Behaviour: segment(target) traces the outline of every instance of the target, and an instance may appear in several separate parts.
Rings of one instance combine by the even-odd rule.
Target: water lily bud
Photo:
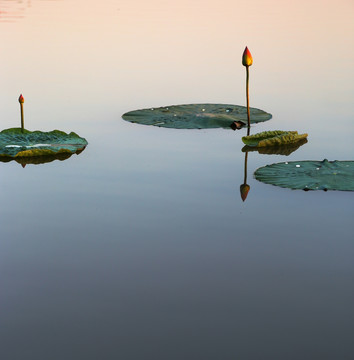
[[[242,184],[240,187],[240,191],[242,200],[245,201],[247,197],[248,193],[250,189],[250,186],[247,184]]]
[[[253,59],[251,54],[247,47],[246,47],[243,54],[242,59],[242,64],[245,66],[251,66],[253,62]]]
[[[18,100],[21,104],[24,103],[24,98],[21,93],[20,96]]]

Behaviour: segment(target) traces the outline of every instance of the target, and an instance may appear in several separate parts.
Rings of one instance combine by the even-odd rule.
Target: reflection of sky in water
[[[104,1],[104,6],[94,1],[31,1],[32,4],[0,1],[1,10],[16,11],[23,6],[22,18],[12,22],[0,22],[2,38],[0,105],[2,128],[20,126],[18,95],[24,93],[25,125],[30,129],[75,131],[90,143],[80,156],[23,169],[17,162],[1,163],[0,261],[2,322],[2,349],[20,359],[30,347],[34,358],[67,359],[109,357],[129,359],[235,358],[262,358],[283,359],[314,358],[351,358],[353,351],[351,337],[353,253],[352,236],[353,193],[342,192],[314,192],[292,191],[256,182],[252,175],[256,168],[274,162],[301,160],[351,160],[353,155],[353,91],[352,4],[348,2],[254,2],[235,5],[234,1],[118,1]],[[232,103],[244,105],[245,70],[240,61],[245,44],[250,48],[255,62],[250,70],[251,105],[274,114],[271,121],[254,126],[251,132],[276,129],[308,132],[308,143],[288,156],[249,153],[247,182],[251,187],[246,202],[241,201],[239,189],[244,179],[243,130],[173,130],[131,124],[120,119],[121,114],[134,109],[188,103]]]

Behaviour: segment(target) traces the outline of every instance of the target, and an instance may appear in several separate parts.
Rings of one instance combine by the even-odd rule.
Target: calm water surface
[[[276,0],[241,3],[233,1],[90,1],[0,1],[1,65],[0,109],[2,129],[20,125],[18,97],[21,92],[25,98],[25,124],[28,129],[75,131],[90,143],[82,153],[65,160],[23,167],[16,162],[0,163],[0,285],[0,358],[5,360],[150,359],[354,359],[354,263],[353,192],[292,191],[257,182],[252,175],[258,167],[280,161],[313,160],[353,160],[354,108],[352,97],[354,92],[353,9],[352,1],[299,1],[295,4]],[[254,60],[251,72],[251,105],[273,113],[273,120],[252,127],[252,132],[277,129],[309,133],[308,142],[289,156],[248,153],[247,181],[251,188],[245,203],[240,198],[239,187],[243,183],[245,156],[241,139],[246,130],[178,130],[141,126],[123,121],[120,116],[129,110],[183,103],[229,103],[244,105],[245,70],[240,61],[244,46],[250,47]]]

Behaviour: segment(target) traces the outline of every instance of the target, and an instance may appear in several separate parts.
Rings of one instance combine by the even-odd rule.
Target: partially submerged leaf
[[[263,147],[278,146],[295,143],[296,142],[307,138],[308,134],[300,134],[296,131],[283,131],[278,130],[274,131],[266,131],[256,134],[242,137],[242,141],[247,145],[253,147]]]
[[[80,152],[86,147],[87,143],[86,139],[80,137],[72,131],[70,134],[57,130],[47,132],[23,130],[23,133],[20,128],[12,128],[0,131],[0,157],[6,158],[7,157],[15,158],[24,157],[50,156],[58,154],[71,154]]]
[[[354,191],[354,161],[329,161],[326,159],[322,161],[297,161],[271,164],[256,170],[254,174],[256,179],[262,182],[286,188],[308,190],[331,190]]]
[[[146,125],[152,125],[162,127],[180,129],[197,129],[220,128],[229,129],[234,122],[239,122],[247,125],[247,108],[243,106],[223,104],[188,104],[186,105],[177,105],[155,108],[145,109],[132,111],[125,113],[122,117],[125,121]],[[250,108],[251,123],[256,123],[266,121],[271,119],[272,115],[256,108]]]

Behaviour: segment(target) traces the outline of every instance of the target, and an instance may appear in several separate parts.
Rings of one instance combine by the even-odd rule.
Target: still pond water
[[[261,183],[253,179],[253,172],[260,166],[282,161],[354,159],[354,100],[353,2],[345,1],[256,1],[247,3],[228,0],[213,1],[112,0],[102,1],[22,1],[0,0],[1,66],[0,108],[2,129],[20,125],[18,97],[21,92],[25,98],[25,126],[30,130],[53,130],[74,131],[90,142],[82,153],[61,161],[23,167],[17,162],[0,163],[0,285],[0,358],[5,360],[150,359],[354,359],[354,305],[354,194],[350,192],[289,190]],[[251,188],[245,203],[240,198],[240,186],[244,181],[244,157],[241,138],[247,130],[176,130],[132,124],[121,119],[122,114],[130,110],[176,104],[201,103],[245,104],[245,70],[240,57],[247,44],[255,60],[250,70],[251,105],[274,114],[272,120],[252,127],[252,133],[265,130],[296,130],[309,133],[308,142],[289,156],[248,153],[247,182]]]

